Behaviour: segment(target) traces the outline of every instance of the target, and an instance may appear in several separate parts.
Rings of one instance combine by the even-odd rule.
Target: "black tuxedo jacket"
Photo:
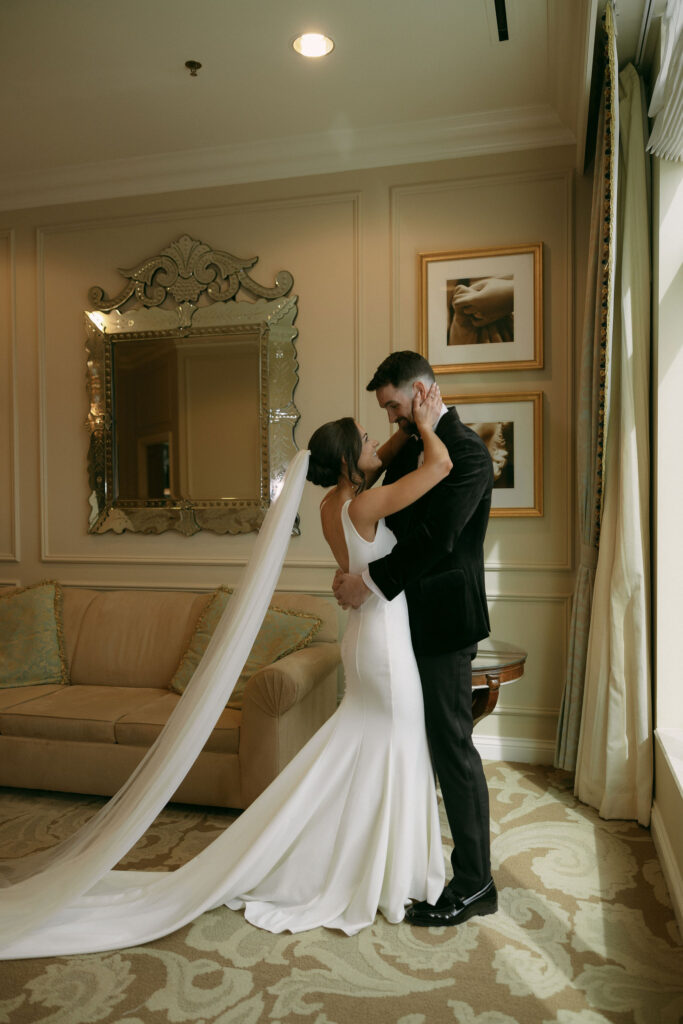
[[[489,634],[489,620],[485,589],[483,544],[489,518],[493,473],[491,457],[481,438],[462,422],[452,407],[437,424],[436,433],[447,447],[453,466],[448,476],[415,503],[388,517],[386,522],[397,537],[397,543],[391,553],[369,565],[370,576],[388,600],[402,591],[406,591],[412,640],[416,654],[437,654],[469,647]],[[387,469],[384,483],[389,484],[416,468],[421,442],[410,438]]]

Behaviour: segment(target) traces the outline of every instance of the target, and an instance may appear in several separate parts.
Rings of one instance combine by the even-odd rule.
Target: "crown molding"
[[[2,295],[3,311],[6,317],[5,329],[0,335],[0,372],[7,382],[6,407],[1,414],[5,421],[7,432],[6,454],[7,458],[7,488],[1,499],[5,506],[6,518],[9,528],[8,532],[9,546],[8,551],[0,551],[0,562],[20,562],[20,536],[18,396],[19,387],[18,378],[16,304],[16,255],[14,230],[1,230],[0,235],[0,256],[6,256],[6,266],[0,278],[0,291]]]
[[[425,120],[360,130],[346,129],[209,148],[29,171],[0,179],[0,211],[210,187],[450,159],[575,144],[575,136],[549,105]]]

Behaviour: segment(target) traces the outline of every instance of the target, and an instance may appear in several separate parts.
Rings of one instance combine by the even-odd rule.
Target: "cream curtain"
[[[650,252],[646,165],[645,107],[641,81],[631,64],[619,76],[619,178],[617,228],[617,249],[609,407],[606,420],[604,498],[586,665],[585,683],[574,789],[579,799],[597,808],[602,817],[636,819],[645,826],[649,823],[652,792],[651,698],[649,660],[649,385],[650,363]]]
[[[607,7],[604,17],[604,67],[595,157],[591,226],[578,399],[577,441],[578,512],[581,541],[579,563],[574,593],[565,686],[559,719],[555,760],[556,766],[569,770],[575,769],[583,700],[586,661],[602,504],[604,422],[609,400],[609,372],[612,335],[616,217],[618,110],[616,41],[611,9]]]

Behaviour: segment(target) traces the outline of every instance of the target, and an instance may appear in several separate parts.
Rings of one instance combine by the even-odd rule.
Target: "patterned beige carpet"
[[[683,950],[650,833],[630,822],[605,822],[573,798],[569,775],[552,769],[491,762],[486,767],[491,795],[494,869],[500,895],[500,913],[451,929],[414,929],[377,919],[373,927],[353,938],[321,929],[298,936],[273,936],[246,925],[240,913],[216,909],[163,941],[118,952],[0,964],[0,1022],[11,1024],[167,1024],[251,1024],[283,1021],[304,1024],[579,1024],[679,1024],[683,1019]],[[102,804],[99,799],[0,789],[0,857],[13,857],[51,845],[70,834]],[[225,813],[175,806],[165,811],[122,864],[127,867],[172,869],[192,857],[231,819]]]

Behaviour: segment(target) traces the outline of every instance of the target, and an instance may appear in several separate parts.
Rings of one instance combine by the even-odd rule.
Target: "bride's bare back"
[[[346,573],[349,569],[349,557],[341,517],[341,510],[344,504],[348,499],[348,495],[342,493],[341,489],[337,486],[327,493],[321,502],[320,509],[323,533],[339,567]]]

